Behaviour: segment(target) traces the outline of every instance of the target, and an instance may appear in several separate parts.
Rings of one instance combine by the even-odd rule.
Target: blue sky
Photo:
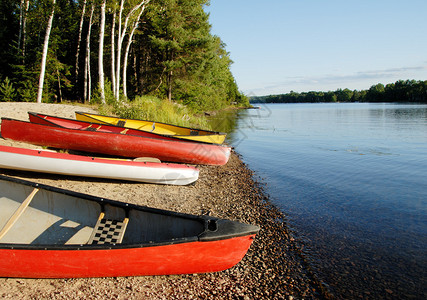
[[[292,90],[298,92],[335,90],[339,88],[366,89],[378,83],[386,84],[402,79],[427,80],[427,0],[421,0],[323,0],[211,0],[211,5],[205,8],[210,14],[210,21],[213,33],[221,38],[234,63],[231,68],[240,90],[247,95],[252,96],[287,93]]]

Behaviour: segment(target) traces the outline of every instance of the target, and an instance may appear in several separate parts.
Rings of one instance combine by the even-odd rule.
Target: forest
[[[203,10],[210,0],[1,0],[0,9],[0,101],[59,102],[66,100],[87,103],[108,103],[134,99],[142,95],[165,99],[200,110],[211,110],[223,108],[232,104],[249,105],[248,98],[241,93],[230,70],[231,58],[220,38],[212,34],[208,14]]]
[[[388,84],[385,86],[380,83],[372,86],[367,90],[361,90],[361,91],[345,89],[339,89],[335,91],[321,92],[314,91],[301,93],[291,92],[286,94],[272,95],[256,97],[250,97],[250,103],[300,103],[335,102],[402,102],[423,103],[427,103],[427,81],[404,80],[400,80],[393,83]]]

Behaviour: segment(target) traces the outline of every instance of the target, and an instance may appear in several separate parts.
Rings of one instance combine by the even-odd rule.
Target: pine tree
[[[158,88],[170,100],[174,99],[193,106],[203,108],[217,108],[225,106],[239,95],[234,79],[229,69],[232,62],[224,48],[223,44],[219,38],[211,35],[207,12],[203,11],[204,5],[208,4],[208,0],[158,0],[150,15],[152,29],[150,42],[152,47],[157,53],[152,57],[157,57],[163,66],[160,75]]]

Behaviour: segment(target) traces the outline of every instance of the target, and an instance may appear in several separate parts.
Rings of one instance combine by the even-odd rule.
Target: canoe
[[[134,144],[132,144],[133,149],[125,148],[125,152],[143,151],[140,156],[150,156],[158,158],[163,161],[190,163],[199,164],[222,165],[227,163],[230,154],[231,148],[224,145],[220,145],[184,140],[171,136],[157,134],[140,130],[111,125],[99,124],[47,115],[38,113],[29,112],[29,118],[31,122],[41,124],[61,126],[65,128],[76,129],[92,132],[98,132],[115,133],[119,140],[124,136],[138,136],[144,139],[139,139],[139,144],[143,147],[138,147]],[[115,151],[115,155],[128,156],[132,157],[135,155],[120,154]],[[118,144],[113,149],[117,151]],[[105,149],[105,144],[102,144]]]
[[[166,137],[159,138],[150,136],[150,133],[132,129],[124,129],[116,126],[95,124],[70,119],[46,116],[46,120],[39,115],[30,113],[31,123],[2,117],[1,133],[4,138],[20,141],[42,146],[104,154],[125,157],[154,157],[166,162],[176,162],[194,164],[221,165],[226,164],[230,156],[231,148],[227,146],[193,142],[185,142],[174,138]]]
[[[165,135],[173,136],[181,139],[204,142],[216,144],[222,144],[226,138],[226,133],[197,129],[179,126],[153,121],[120,118],[116,117],[94,114],[83,112],[75,112],[76,118],[78,120],[96,123],[114,125],[127,128],[131,128],[150,132]]]
[[[260,227],[207,216],[196,216],[119,202],[0,175],[0,277],[29,278],[61,278],[108,277],[205,273],[225,270],[237,264],[245,255]]]
[[[4,146],[0,145],[0,168],[28,171],[66,175],[102,178],[160,184],[186,185],[198,180],[199,170],[193,167],[179,164],[170,164],[151,162],[145,162],[92,157],[47,151]]]

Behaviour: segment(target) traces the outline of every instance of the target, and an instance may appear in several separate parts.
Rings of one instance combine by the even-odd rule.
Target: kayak
[[[0,277],[27,278],[65,278],[161,275],[202,273],[222,271],[235,265],[244,257],[259,230],[258,226],[207,216],[196,216],[130,204],[97,197],[14,178],[0,176]]]
[[[114,125],[127,128],[131,128],[145,131],[159,134],[173,136],[181,139],[218,144],[222,144],[226,138],[226,133],[191,128],[153,121],[120,118],[111,116],[105,116],[97,114],[93,114],[84,112],[75,112],[76,118],[78,120],[96,123]]]
[[[52,151],[28,149],[5,146],[0,145],[0,168],[65,175],[103,178],[160,184],[181,185],[186,185],[198,180],[199,170],[193,167],[179,164],[171,164],[152,162],[146,162],[117,159],[101,158],[63,153],[59,153]]]

